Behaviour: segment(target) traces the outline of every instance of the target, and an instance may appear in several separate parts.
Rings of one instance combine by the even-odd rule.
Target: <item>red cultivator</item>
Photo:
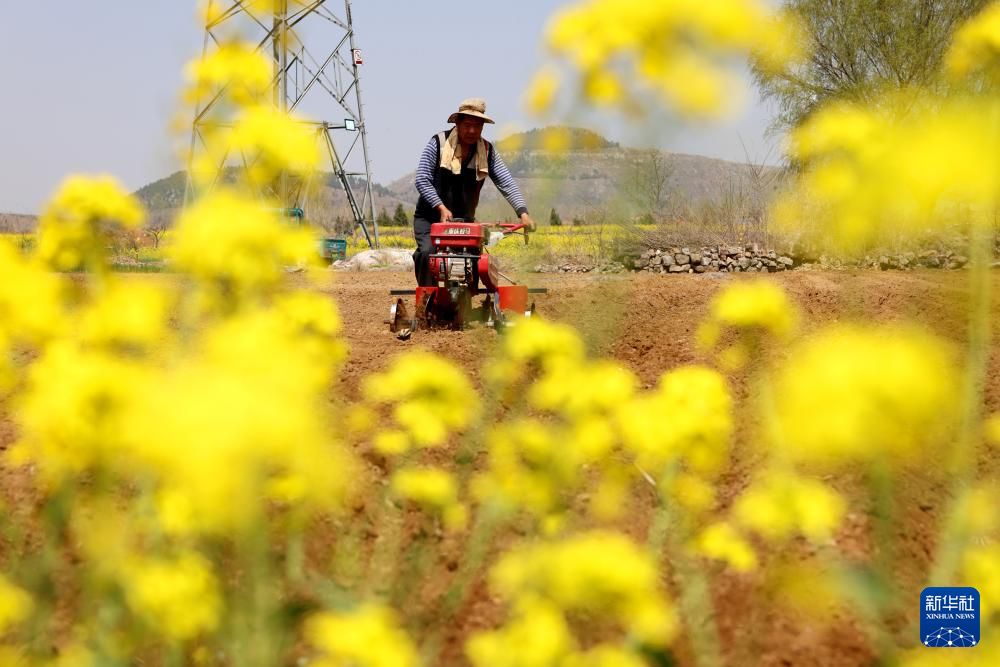
[[[519,223],[473,223],[454,221],[431,224],[433,251],[429,258],[431,275],[436,278],[437,285],[405,290],[391,290],[390,294],[397,297],[391,308],[388,322],[390,331],[405,339],[413,330],[443,327],[460,330],[476,321],[499,330],[513,322],[511,315],[530,317],[534,311],[534,303],[529,303],[529,293],[544,293],[546,289],[533,289],[517,284],[499,271],[497,260],[488,254],[487,248],[503,238],[520,232],[528,242],[526,226]],[[403,299],[398,297],[415,295],[414,313],[411,318]],[[474,306],[473,297],[485,296],[480,304]],[[500,285],[501,279],[512,284]]]

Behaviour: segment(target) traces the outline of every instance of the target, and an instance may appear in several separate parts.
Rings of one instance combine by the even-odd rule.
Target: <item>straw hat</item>
[[[485,114],[486,108],[486,101],[480,98],[469,98],[462,101],[457,112],[450,114],[447,122],[452,123],[457,122],[458,116],[463,115],[482,119],[486,123],[495,123],[492,119]]]

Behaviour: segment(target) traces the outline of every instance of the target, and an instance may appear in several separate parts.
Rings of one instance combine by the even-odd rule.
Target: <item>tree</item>
[[[666,205],[669,191],[669,182],[674,170],[666,154],[658,150],[646,150],[640,152],[625,175],[624,189],[643,217],[647,219],[654,219],[661,214]]]
[[[550,212],[549,225],[559,227],[557,226],[562,226],[562,222],[561,218],[557,212],[553,207]]]
[[[397,226],[404,227],[408,226],[410,223],[410,218],[406,213],[401,203],[398,203],[392,219],[393,224]]]
[[[146,228],[146,232],[151,238],[153,242],[153,248],[158,249],[161,242],[162,238],[171,225],[171,211],[156,211],[150,214]]]
[[[817,107],[827,102],[840,99],[871,104],[887,89],[919,86],[937,90],[945,85],[938,73],[954,29],[985,6],[991,0],[784,0],[783,7],[800,19],[807,39],[809,58],[782,71],[770,71],[755,65],[753,72],[754,78],[765,100],[775,103],[779,111],[772,129],[783,130],[799,125]]]
[[[380,211],[376,219],[376,224],[381,227],[392,226],[392,220],[389,216],[384,208],[380,210]]]

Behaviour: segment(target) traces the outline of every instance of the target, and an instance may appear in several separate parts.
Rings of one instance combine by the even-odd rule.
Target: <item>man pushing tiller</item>
[[[520,189],[492,143],[482,138],[483,124],[495,122],[485,114],[487,104],[480,98],[469,98],[461,103],[457,112],[450,115],[447,121],[455,126],[432,137],[423,150],[416,172],[415,183],[419,196],[414,216],[414,237],[418,247],[413,254],[417,284],[421,286],[435,286],[436,280],[429,267],[429,257],[432,253],[431,223],[457,220],[473,222],[481,190],[488,175],[514,209],[522,224],[531,232],[535,227]]]

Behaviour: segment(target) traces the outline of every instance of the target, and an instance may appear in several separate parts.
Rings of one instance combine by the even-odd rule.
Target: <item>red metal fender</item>
[[[516,312],[523,315],[528,309],[528,287],[523,285],[499,286],[496,291],[499,293],[499,302],[501,310]]]
[[[486,291],[491,292],[496,291],[499,281],[497,262],[491,258],[489,254],[483,254],[478,261],[478,273],[480,281],[482,282]]]

